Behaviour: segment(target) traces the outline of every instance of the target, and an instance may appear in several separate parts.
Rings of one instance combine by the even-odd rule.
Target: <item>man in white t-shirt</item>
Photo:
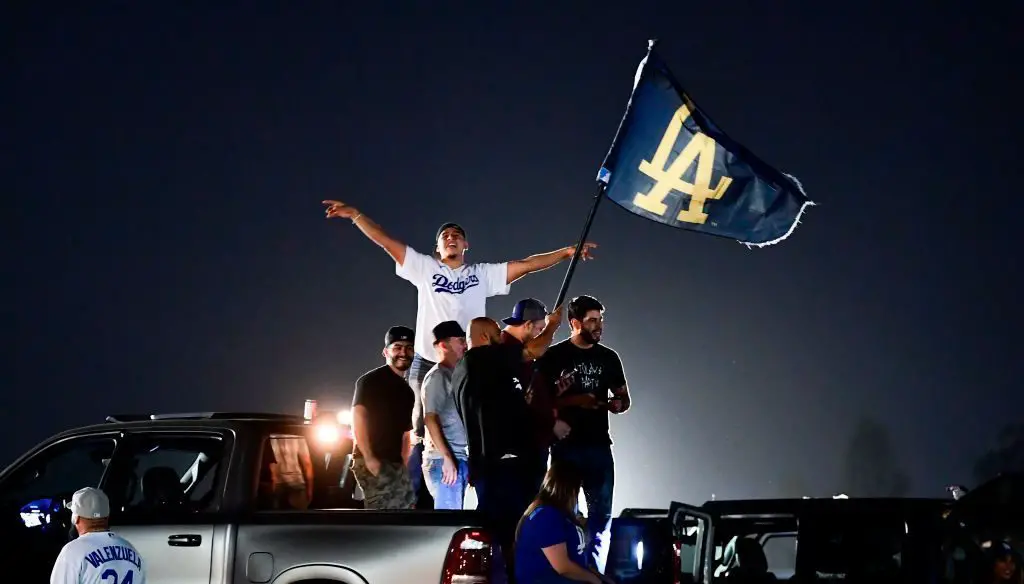
[[[75,492],[69,505],[72,515],[72,522],[80,536],[64,546],[57,558],[50,577],[50,584],[145,584],[145,573],[142,560],[137,551],[128,541],[109,531],[109,517],[110,507],[108,498],[100,489],[84,488]]]
[[[441,322],[454,321],[467,330],[472,319],[486,316],[486,301],[488,297],[508,294],[512,283],[528,274],[546,269],[572,257],[577,247],[569,246],[551,252],[533,255],[523,259],[497,263],[466,263],[465,256],[468,246],[465,229],[455,223],[446,223],[437,230],[434,249],[431,254],[425,254],[390,236],[378,225],[354,207],[335,200],[325,200],[327,218],[349,218],[368,238],[386,251],[396,263],[396,274],[418,288],[418,304],[414,346],[415,356],[408,374],[408,383],[418,396],[426,373],[440,360],[433,345],[432,330]],[[414,490],[418,493],[422,478],[421,465],[424,433],[422,400],[417,400],[413,415],[413,446],[408,463]],[[591,251],[596,245],[588,242],[584,244],[580,259],[591,259]]]

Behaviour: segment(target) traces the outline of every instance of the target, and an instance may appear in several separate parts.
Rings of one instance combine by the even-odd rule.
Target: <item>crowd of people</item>
[[[598,554],[610,520],[614,487],[614,463],[608,413],[622,413],[630,408],[630,394],[619,354],[601,343],[605,308],[594,296],[578,296],[549,312],[541,301],[529,297],[516,303],[501,325],[486,316],[486,299],[508,294],[514,281],[574,257],[576,245],[502,263],[467,263],[467,233],[458,223],[445,223],[436,232],[434,249],[427,255],[394,238],[356,208],[339,201],[325,201],[327,218],[345,218],[393,258],[397,275],[418,288],[416,327],[394,326],[387,331],[382,352],[385,363],[358,378],[352,402],[352,425],[355,436],[352,471],[363,493],[366,509],[407,509],[425,506],[417,495],[422,481],[436,509],[462,509],[467,487],[475,488],[478,509],[489,518],[513,576],[521,583],[557,578],[598,583],[609,581],[598,569]],[[568,339],[552,344],[562,322],[564,311],[571,331]],[[585,522],[575,506],[581,489],[588,505]],[[594,243],[581,243],[580,259],[591,260]]]

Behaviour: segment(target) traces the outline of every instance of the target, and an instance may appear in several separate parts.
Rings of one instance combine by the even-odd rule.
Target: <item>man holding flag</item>
[[[347,218],[368,238],[386,251],[396,263],[396,274],[418,288],[418,301],[414,348],[416,353],[408,375],[408,383],[419,398],[424,376],[439,360],[430,335],[433,328],[442,322],[454,321],[468,330],[471,319],[486,316],[486,301],[488,297],[508,294],[511,284],[526,275],[543,270],[575,256],[578,246],[571,246],[521,259],[499,263],[466,263],[465,254],[469,248],[465,230],[457,223],[446,223],[436,231],[434,253],[427,255],[390,236],[377,224],[355,208],[338,200],[325,200],[327,218]],[[424,432],[422,399],[417,399],[413,417],[413,449],[409,458],[409,468],[414,490],[418,493],[422,478],[421,464]],[[580,257],[586,260],[595,244],[586,243],[581,246]]]

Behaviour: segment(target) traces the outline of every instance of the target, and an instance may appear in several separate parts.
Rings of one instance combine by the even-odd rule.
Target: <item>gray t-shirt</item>
[[[459,459],[468,459],[468,446],[467,433],[456,407],[454,394],[451,387],[451,380],[452,370],[438,363],[429,370],[424,380],[421,393],[424,416],[431,414],[438,414],[442,432],[453,454]],[[424,457],[441,458],[441,452],[437,448],[428,427],[425,432],[424,445]]]

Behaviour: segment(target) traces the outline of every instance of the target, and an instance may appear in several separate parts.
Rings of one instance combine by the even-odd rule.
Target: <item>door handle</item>
[[[168,545],[176,547],[196,547],[200,546],[202,539],[201,535],[195,534],[178,534],[168,536]]]

